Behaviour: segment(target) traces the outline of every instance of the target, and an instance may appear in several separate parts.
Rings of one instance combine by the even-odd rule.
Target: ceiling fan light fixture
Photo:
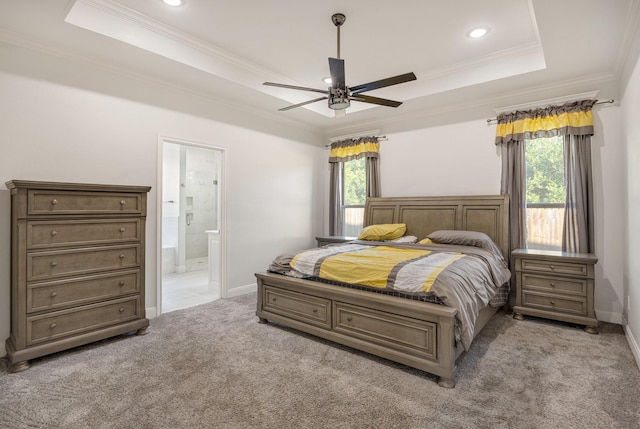
[[[331,85],[332,84],[332,80],[330,76],[326,76],[328,77],[324,77],[322,80],[323,83]]]
[[[471,38],[479,38],[483,37],[489,32],[489,28],[487,27],[478,27],[471,30],[467,33],[467,36]]]

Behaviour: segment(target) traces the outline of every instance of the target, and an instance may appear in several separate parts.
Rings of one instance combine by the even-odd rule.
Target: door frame
[[[163,190],[163,147],[165,142],[175,144],[203,149],[217,150],[221,153],[220,170],[220,175],[222,184],[218,184],[219,188],[219,215],[218,224],[220,236],[220,253],[219,282],[220,298],[227,298],[228,294],[227,279],[227,202],[227,181],[226,160],[227,154],[226,149],[212,144],[183,139],[164,135],[158,135],[156,198],[156,210],[158,218],[156,224],[156,235],[157,239],[156,246],[156,277],[157,281],[156,296],[156,316],[162,315],[162,240],[163,208],[162,200]]]

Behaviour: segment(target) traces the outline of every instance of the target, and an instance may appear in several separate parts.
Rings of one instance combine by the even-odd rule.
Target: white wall
[[[496,194],[500,192],[501,161],[499,152],[494,144],[495,125],[488,125],[485,118],[403,132],[386,133],[388,140],[381,143],[380,167],[383,196],[458,195]],[[595,276],[595,310],[599,320],[615,323],[622,323],[623,282],[622,271],[624,229],[620,215],[624,208],[624,193],[620,186],[622,179],[623,147],[621,141],[621,108],[604,105],[595,108],[595,134],[592,140],[592,152],[594,171],[594,185],[596,236],[595,245],[598,259]]]
[[[147,233],[146,306],[151,315],[155,312],[156,299],[157,199],[159,135],[219,146],[225,149],[227,204],[227,283],[231,296],[235,290],[243,291],[255,284],[254,272],[265,270],[275,254],[281,251],[311,246],[315,235],[321,230],[321,195],[317,190],[322,182],[319,166],[322,150],[319,137],[311,132],[284,126],[243,112],[209,105],[200,99],[132,80],[127,76],[110,75],[89,65],[22,51],[4,51],[0,69],[0,183],[15,179],[153,186],[148,201]],[[4,340],[9,334],[10,259],[9,192],[0,190],[0,338]],[[181,111],[197,110],[219,112],[224,122],[154,106],[135,100],[136,90],[151,95],[164,103],[175,102]],[[39,73],[50,75],[50,79],[40,79]],[[5,353],[3,340],[0,347],[0,357]],[[100,92],[91,88],[94,80]]]
[[[622,99],[623,119],[623,139],[625,152],[624,157],[624,169],[626,189],[626,204],[625,211],[621,212],[620,221],[624,224],[625,234],[622,242],[624,247],[624,284],[622,296],[626,299],[626,321],[625,328],[628,340],[640,368],[640,221],[640,120],[640,59],[635,65]]]

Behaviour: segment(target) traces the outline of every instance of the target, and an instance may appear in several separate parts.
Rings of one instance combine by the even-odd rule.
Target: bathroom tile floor
[[[219,298],[219,292],[216,290],[210,290],[208,282],[208,269],[178,273],[173,273],[163,274],[162,279],[162,312],[165,313],[198,305],[213,301]]]

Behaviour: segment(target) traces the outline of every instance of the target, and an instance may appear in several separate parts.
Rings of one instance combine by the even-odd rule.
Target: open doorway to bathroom
[[[223,296],[221,271],[223,254],[222,249],[222,187],[223,151],[207,146],[197,145],[169,140],[162,140],[162,147],[161,244],[161,274],[160,307],[162,313],[190,307],[215,300]]]

